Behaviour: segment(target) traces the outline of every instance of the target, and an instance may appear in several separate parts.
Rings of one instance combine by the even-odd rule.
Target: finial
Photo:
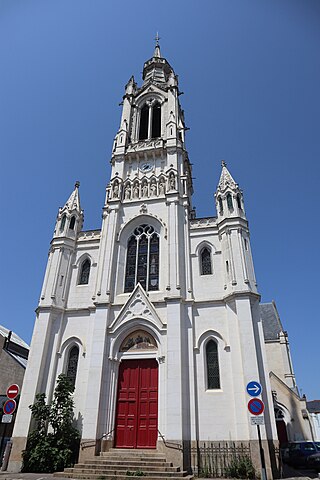
[[[80,183],[81,182],[77,181],[75,183],[75,188],[79,188],[80,187]]]
[[[155,39],[156,43],[154,53],[154,57],[160,58],[161,57],[159,41],[160,39],[158,32],[157,33]]]
[[[225,161],[226,160],[222,160],[221,165],[222,167],[226,167],[227,165]]]

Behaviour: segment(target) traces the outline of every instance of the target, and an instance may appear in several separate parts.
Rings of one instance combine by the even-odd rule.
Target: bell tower
[[[128,80],[123,98],[120,126],[114,140],[111,157],[111,177],[106,189],[106,196],[104,208],[100,251],[101,259],[98,263],[97,284],[93,298],[95,302],[111,302],[117,294],[126,293],[129,287],[125,283],[127,259],[122,259],[126,252],[118,249],[120,233],[132,219],[140,218],[140,224],[149,224],[150,218],[156,219],[163,235],[160,256],[162,270],[159,280],[159,292],[171,296],[189,296],[191,292],[191,279],[186,281],[186,265],[189,260],[182,255],[188,255],[188,221],[192,214],[191,198],[193,191],[191,166],[185,144],[185,125],[184,114],[179,101],[180,92],[178,84],[178,78],[170,64],[161,54],[159,40],[157,36],[153,56],[144,63],[141,87],[137,84],[133,76]],[[114,272],[118,281],[112,282],[112,276],[109,272]],[[138,282],[140,277],[136,275],[134,287]]]

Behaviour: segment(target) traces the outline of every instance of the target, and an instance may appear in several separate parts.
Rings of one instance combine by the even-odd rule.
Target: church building
[[[260,310],[260,297],[257,287],[251,250],[249,230],[242,191],[224,161],[215,195],[217,216],[197,219],[192,204],[192,169],[185,143],[185,121],[179,98],[178,78],[170,64],[162,55],[157,41],[153,56],[145,62],[140,85],[131,77],[125,88],[120,126],[113,145],[111,157],[111,178],[107,185],[101,228],[88,231],[83,229],[83,211],[80,202],[78,181],[63,208],[59,209],[38,307],[27,370],[14,432],[10,468],[17,471],[21,465],[21,452],[25,447],[31,420],[30,406],[38,392],[45,392],[50,403],[58,375],[64,372],[74,384],[75,417],[81,433],[80,460],[91,458],[110,449],[153,450],[163,453],[176,464],[190,468],[189,451],[206,443],[232,442],[236,445],[245,444],[250,447],[255,465],[259,465],[258,432],[247,406],[250,398],[246,388],[250,381],[261,383],[264,409],[260,430],[267,463],[277,434]]]

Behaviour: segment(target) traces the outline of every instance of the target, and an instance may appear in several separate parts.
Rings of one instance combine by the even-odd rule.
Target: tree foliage
[[[28,406],[31,410],[35,427],[28,437],[26,448],[23,453],[23,472],[49,472],[60,471],[67,467],[72,466],[76,462],[79,448],[80,435],[77,429],[73,425],[73,417],[74,403],[71,396],[74,390],[73,386],[65,375],[61,374],[58,378],[51,406],[46,404],[46,398],[45,394],[37,394],[35,404]]]

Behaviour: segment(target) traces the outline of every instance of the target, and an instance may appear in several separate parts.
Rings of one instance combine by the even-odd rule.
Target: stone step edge
[[[93,475],[98,475],[102,476],[106,475],[110,475],[119,473],[120,475],[124,472],[129,472],[133,474],[139,470],[145,474],[140,476],[158,476],[162,477],[167,475],[170,476],[175,476],[181,477],[187,472],[183,471],[172,470],[170,471],[160,471],[158,470],[152,471],[137,469],[129,469],[129,468],[121,470],[117,469],[101,470],[93,472],[88,469],[80,469],[81,471],[76,470],[73,468],[65,469],[64,473],[68,474]],[[128,476],[138,476],[136,475],[125,475]]]
[[[116,468],[123,470],[127,469],[128,470],[147,470],[149,469],[153,471],[156,470],[162,471],[166,471],[167,468],[171,469],[175,469],[175,471],[179,472],[181,467],[176,467],[172,465],[142,465],[141,463],[137,464],[129,463],[125,464],[121,464],[121,465],[117,463],[109,465],[100,464],[102,465],[83,464],[79,463],[73,467],[76,470],[82,469],[91,470],[113,470]]]
[[[173,462],[160,462],[156,461],[152,462],[148,461],[142,461],[130,459],[131,460],[124,460],[120,461],[114,460],[87,460],[82,463],[78,463],[74,466],[79,465],[86,465],[97,466],[102,465],[100,466],[107,465],[141,465],[160,466],[158,467],[165,466],[173,466]]]
[[[57,472],[53,474],[56,477],[63,478],[86,479],[90,480],[91,479],[96,479],[103,480],[100,475],[90,474],[84,475],[71,473],[67,474],[63,472]],[[130,477],[126,475],[104,475],[103,478],[107,480],[108,479],[125,480],[129,480]],[[176,477],[172,476],[168,476],[168,480],[192,480],[195,478],[191,475],[186,475],[184,476],[178,476]],[[149,477],[152,480],[166,480],[166,477],[160,476],[162,477],[150,476],[143,476],[143,480],[148,480]]]
[[[57,472],[53,473],[54,477],[65,478],[84,479],[88,479],[88,480],[92,479],[106,480],[112,479],[121,480],[129,480],[130,476],[128,475],[103,475],[103,479],[101,479],[102,475],[88,474],[81,474],[75,475],[72,473]],[[169,475],[166,477],[160,477],[150,476],[144,475],[146,476],[142,476],[143,480],[167,480],[165,479],[172,480],[192,480],[194,477],[191,475],[187,475],[176,477]]]

